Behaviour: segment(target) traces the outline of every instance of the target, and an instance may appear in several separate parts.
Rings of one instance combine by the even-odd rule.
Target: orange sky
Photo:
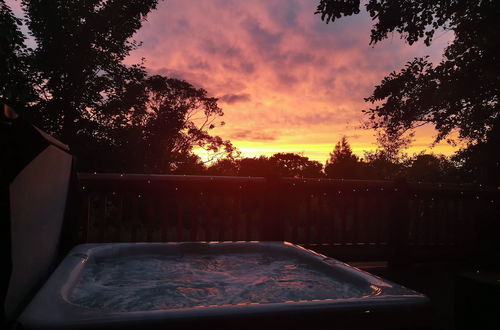
[[[387,73],[400,68],[415,56],[431,55],[432,60],[439,61],[444,47],[453,37],[452,33],[439,34],[432,47],[426,47],[421,43],[409,47],[395,34],[385,41],[374,46],[369,46],[370,18],[364,11],[359,15],[342,19],[332,24],[325,25],[317,15],[313,15],[317,1],[288,0],[258,1],[218,0],[168,0],[160,3],[158,9],[150,14],[147,21],[135,37],[144,44],[127,58],[127,63],[138,63],[143,56],[150,74],[161,74],[184,79],[216,96],[225,113],[223,120],[227,123],[224,127],[215,129],[213,133],[231,140],[244,156],[270,155],[277,152],[297,152],[323,163],[342,134],[347,136],[355,152],[362,156],[362,151],[375,148],[373,132],[361,129],[362,109],[368,106],[363,100]],[[454,149],[444,143],[431,150],[430,145],[435,134],[431,127],[417,131],[415,142],[409,152],[417,152],[424,149],[430,152],[450,154]]]

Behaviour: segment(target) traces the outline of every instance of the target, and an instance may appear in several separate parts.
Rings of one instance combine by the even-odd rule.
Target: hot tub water
[[[89,262],[70,297],[70,302],[89,308],[104,309],[121,312],[184,308],[199,306],[251,303],[276,303],[290,301],[332,299],[361,297],[371,294],[369,288],[364,289],[345,282],[340,282],[313,267],[296,259],[254,253],[248,254],[214,255],[186,255],[181,257],[156,255],[121,257]]]

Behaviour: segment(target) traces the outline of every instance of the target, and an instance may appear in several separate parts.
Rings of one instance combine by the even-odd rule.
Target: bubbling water
[[[273,257],[261,254],[231,254],[229,255],[187,255],[178,257],[155,255],[122,257],[94,262],[90,261],[85,267],[81,277],[69,298],[72,303],[89,308],[102,309],[119,312],[186,308],[198,306],[220,305],[250,303],[277,303],[289,301],[327,299],[354,298],[369,295],[371,290],[337,280],[306,263],[292,258]]]

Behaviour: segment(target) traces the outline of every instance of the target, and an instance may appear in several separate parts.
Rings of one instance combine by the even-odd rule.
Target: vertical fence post
[[[77,218],[79,223],[78,225],[78,229],[77,233],[78,237],[78,242],[79,244],[88,242],[88,233],[90,230],[90,214],[89,210],[90,206],[90,196],[88,192],[87,187],[83,186],[82,185],[80,189],[80,182],[78,182],[77,197],[80,203],[80,207],[75,205],[75,215]],[[78,211],[81,213],[77,215]]]
[[[394,189],[388,196],[393,195],[394,197],[391,202],[391,212],[389,222],[389,247],[390,251],[389,260],[389,266],[394,267],[402,267],[410,265],[412,262],[412,258],[409,244],[410,232],[409,234],[410,226],[409,199],[409,188],[404,179],[396,179],[394,183]]]
[[[268,177],[266,179],[263,198],[264,210],[262,239],[266,241],[280,241],[284,240],[284,222],[283,216],[284,212],[283,209],[285,205],[283,204],[284,183],[280,177]]]

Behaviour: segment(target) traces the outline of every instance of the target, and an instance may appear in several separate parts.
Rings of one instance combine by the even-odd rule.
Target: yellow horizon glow
[[[332,143],[291,143],[286,140],[273,141],[272,145],[268,142],[237,140],[232,140],[233,145],[241,152],[241,158],[257,158],[261,156],[269,157],[277,153],[293,153],[308,157],[311,160],[317,161],[324,165],[329,157],[329,154],[333,151],[336,144],[343,135],[340,134]],[[412,143],[408,148],[400,151],[411,157],[420,153],[432,153],[438,155],[444,155],[448,157],[452,155],[463,146],[453,146],[444,141],[432,146],[433,138],[427,131],[432,130],[431,128],[423,128],[416,131],[416,135],[423,135],[417,141]],[[351,140],[347,134],[348,141],[354,154],[363,159],[366,152],[374,151],[378,148],[372,131],[365,130],[361,131],[353,131],[353,132],[367,134],[363,136]],[[206,154],[199,150],[194,152],[205,161],[207,159]]]

